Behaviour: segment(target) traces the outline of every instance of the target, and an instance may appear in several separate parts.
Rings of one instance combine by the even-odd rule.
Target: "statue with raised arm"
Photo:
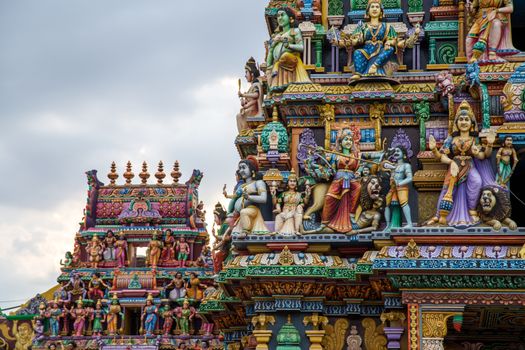
[[[263,92],[263,86],[259,80],[260,72],[255,60],[252,56],[246,63],[245,68],[245,77],[247,82],[251,84],[247,92],[240,92],[240,78],[239,81],[239,97],[241,100],[241,109],[236,118],[237,122],[237,127],[240,135],[243,131],[249,129],[247,121],[247,117],[263,116],[263,108],[262,104],[264,95]]]
[[[391,156],[389,157],[395,164],[385,163],[385,167],[389,167],[391,172],[390,183],[390,189],[386,197],[385,219],[386,221],[386,230],[392,228],[393,222],[401,222],[400,218],[394,218],[395,212],[392,211],[392,206],[396,205],[400,206],[406,221],[405,227],[412,227],[411,210],[408,202],[409,198],[409,186],[412,181],[413,177],[412,169],[408,159],[407,152],[405,148],[401,146],[397,146],[390,150]]]

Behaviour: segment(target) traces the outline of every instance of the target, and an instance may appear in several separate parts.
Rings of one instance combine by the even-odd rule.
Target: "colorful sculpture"
[[[304,203],[308,203],[310,194],[310,188],[308,185],[304,194],[297,191],[298,179],[293,168],[288,178],[288,189],[277,197],[275,190],[272,191],[272,197],[275,208],[274,213],[276,214],[275,221],[275,232],[284,235],[301,235],[301,229],[303,217],[303,209]]]
[[[469,13],[472,24],[466,40],[467,57],[470,63],[478,61],[487,61],[492,63],[505,62],[502,57],[515,54],[520,52],[513,47],[511,34],[510,17],[514,9],[512,0],[469,0],[467,3],[467,9]]]
[[[158,240],[158,237],[157,232],[154,232],[150,241],[148,245],[147,256],[146,258],[148,266],[152,267],[156,267],[158,264],[161,255],[162,249],[162,242]]]
[[[377,176],[371,175],[366,178],[361,188],[360,199],[361,212],[357,219],[352,224],[352,229],[346,233],[350,235],[355,234],[370,232],[378,230],[381,218],[381,210],[385,200],[380,196],[381,190],[380,182]]]
[[[84,335],[85,327],[85,322],[88,315],[87,311],[83,306],[83,302],[81,298],[79,298],[77,302],[77,304],[76,308],[73,308],[73,306],[69,312],[70,316],[71,315],[74,320],[73,327],[75,337],[76,336],[82,336]]]
[[[59,307],[58,300],[53,300],[55,301],[51,303],[51,306],[47,313],[49,324],[50,336],[55,337],[59,336],[60,332],[60,318],[62,318],[64,314],[63,310]]]
[[[263,116],[263,108],[262,104],[264,95],[263,86],[259,80],[260,72],[255,60],[252,56],[246,63],[245,68],[245,77],[250,86],[247,92],[242,93],[240,90],[240,79],[239,82],[239,90],[238,94],[241,101],[241,109],[239,113],[236,117],[237,123],[237,128],[240,135],[249,128],[246,118],[251,117]]]
[[[121,232],[120,231],[118,240],[115,243],[115,256],[117,263],[117,268],[121,268],[126,266],[127,258],[127,251],[128,247],[127,242],[125,238],[125,233]]]
[[[448,165],[448,169],[443,188],[439,200],[438,214],[427,223],[431,225],[436,223],[453,226],[469,226],[479,223],[479,215],[476,210],[477,203],[483,186],[494,181],[494,174],[489,164],[482,162],[490,157],[495,137],[491,132],[487,137],[487,144],[484,149],[480,148],[477,136],[477,123],[468,101],[463,101],[459,107],[454,121],[453,132],[445,141],[439,152],[436,147],[436,142],[433,136],[429,136],[429,147],[433,152],[436,158]]]
[[[178,327],[182,335],[189,335],[190,331],[190,325],[195,315],[195,308],[191,307],[188,299],[185,299],[183,303],[182,307],[178,307],[175,309],[177,320]]]
[[[164,245],[161,255],[161,260],[166,262],[175,260],[175,239],[172,234],[172,230],[168,228],[165,232]]]
[[[177,255],[177,259],[179,262],[179,266],[183,267],[185,266],[190,254],[190,247],[186,240],[184,236],[181,236],[179,240],[176,245]]]
[[[115,260],[115,249],[114,244],[115,246],[116,238],[112,230],[108,230],[104,239],[104,249],[103,256],[104,260],[109,261]]]
[[[206,286],[202,285],[200,280],[195,272],[191,272],[186,291],[188,297],[192,299],[199,300],[201,300],[203,296],[203,290]]]
[[[101,336],[103,332],[103,324],[105,321],[106,316],[104,311],[102,308],[102,303],[100,299],[99,299],[96,304],[95,308],[92,312],[91,314],[92,328],[93,335],[97,336]]]
[[[480,214],[481,219],[483,223],[490,226],[495,230],[500,230],[504,224],[512,230],[517,229],[517,225],[510,217],[511,213],[510,194],[508,191],[501,187],[492,185],[493,186],[485,186],[482,190],[477,209]]]
[[[519,160],[516,152],[513,146],[513,140],[512,136],[506,136],[503,141],[503,145],[498,151],[496,156],[497,170],[496,180],[499,185],[503,186],[510,187],[510,179]]]
[[[89,260],[91,263],[91,267],[93,268],[97,268],[100,261],[102,261],[103,252],[104,250],[102,242],[99,240],[98,236],[95,235],[91,240],[87,248],[89,256]]]
[[[301,54],[304,49],[301,31],[295,28],[295,21],[296,17],[290,7],[284,7],[277,12],[277,19],[278,27],[268,43],[268,51],[266,59],[266,74],[271,92],[279,92],[285,90],[288,85],[292,83],[309,83],[310,79],[301,59]]]
[[[89,283],[88,286],[88,297],[91,299],[96,301],[103,298],[105,294],[105,293],[104,289],[108,289],[108,285],[100,278],[100,274],[98,273],[93,273],[92,278]]]
[[[175,276],[172,280],[165,288],[165,290],[166,290],[173,286],[173,288],[170,292],[169,295],[169,299],[172,301],[177,301],[177,299],[186,297],[186,292],[185,283],[180,272],[177,272]]]
[[[146,300],[146,304],[142,313],[141,320],[143,323],[143,329],[146,336],[152,336],[156,326],[158,309],[153,302],[153,298],[151,294],[149,294]]]
[[[162,327],[164,336],[168,336],[171,332],[172,326],[173,326],[174,316],[174,310],[170,307],[169,303],[166,303],[163,308],[161,308],[160,312],[161,316],[163,319],[163,325]]]
[[[119,330],[118,324],[119,316],[123,319],[123,313],[116,294],[113,294],[108,310],[107,317],[106,322],[107,320],[107,327],[108,335],[112,336],[117,334]]]
[[[224,260],[226,259],[230,252],[231,246],[231,230],[230,226],[226,222],[227,214],[223,206],[218,202],[215,207],[214,214],[214,225],[211,232],[215,240],[213,247],[213,260],[214,272],[218,273],[222,268]],[[215,225],[219,225],[219,228],[216,235]]]
[[[409,197],[409,186],[412,182],[413,175],[411,166],[408,159],[407,152],[403,147],[399,146],[390,151],[391,153],[391,159],[395,164],[391,166],[390,189],[386,197],[385,220],[386,218],[386,230],[391,229],[393,221],[397,222],[401,219],[393,218],[392,207],[394,205],[400,206],[405,217],[406,223],[405,227],[412,227],[411,209],[408,203]]]

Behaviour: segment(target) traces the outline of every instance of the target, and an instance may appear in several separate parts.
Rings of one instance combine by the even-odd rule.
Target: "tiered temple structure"
[[[239,132],[234,143],[240,156],[234,186],[224,186],[224,203],[215,204],[210,253],[206,247],[208,237],[196,191],[202,175],[197,170],[186,184],[178,184],[178,169],[173,170],[174,184],[163,184],[164,173],[160,165],[156,185],[147,185],[147,166],[139,175],[143,184],[131,185],[131,167],[123,174],[127,184],[117,186],[114,166],[109,175],[110,185],[101,185],[94,172],[88,172],[89,188],[85,216],[72,253],[66,256],[55,298],[45,294],[0,323],[0,341],[19,350],[64,345],[91,348],[318,350],[449,349],[519,350],[525,347],[525,220],[523,216],[525,188],[521,179],[525,173],[525,55],[512,45],[512,23],[524,23],[523,5],[511,0],[271,0],[264,13],[269,33],[265,57],[248,59],[244,69],[249,88],[238,92],[242,106],[235,120]]]

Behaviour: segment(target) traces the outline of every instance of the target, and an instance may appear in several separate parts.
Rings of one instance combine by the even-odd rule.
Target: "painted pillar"
[[[464,306],[441,306],[437,307],[431,307],[421,309],[422,330],[421,345],[421,350],[444,350],[443,342],[448,330],[447,327],[447,320],[453,316],[459,316],[461,319]],[[458,331],[462,328],[460,323],[458,328],[455,322],[454,326]]]
[[[433,37],[431,37],[429,43],[429,47],[430,55],[428,64],[436,64],[436,39]]]
[[[314,41],[315,49],[316,61],[315,65],[317,69],[318,68],[322,67],[322,40],[316,39]]]
[[[458,52],[457,56],[455,60],[456,63],[466,63],[467,61],[465,50],[466,39],[465,32],[465,0],[458,0],[458,12],[459,10],[458,17]]]

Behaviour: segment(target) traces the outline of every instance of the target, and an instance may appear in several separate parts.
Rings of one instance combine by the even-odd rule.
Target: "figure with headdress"
[[[161,255],[162,247],[162,242],[158,239],[158,235],[156,231],[152,234],[152,238],[148,244],[147,255],[146,259],[149,267],[156,267],[158,264]]]
[[[177,258],[178,262],[179,260],[179,266],[184,267],[186,266],[186,263],[189,257],[191,252],[190,250],[190,246],[186,241],[185,237],[181,236],[177,242],[176,244]]]
[[[103,329],[103,325],[102,325],[105,321],[105,313],[103,309],[102,308],[102,303],[101,299],[99,299],[96,304],[95,309],[92,311],[91,316],[91,321],[93,322],[92,327],[92,331],[94,336],[98,336],[102,335]]]
[[[407,150],[402,146],[396,146],[389,150],[389,160],[394,163],[384,162],[386,168],[391,172],[390,181],[390,188],[386,198],[385,218],[386,222],[386,230],[397,226],[391,226],[395,222],[401,222],[400,214],[396,214],[392,209],[393,206],[400,206],[406,221],[406,227],[412,227],[411,210],[408,202],[409,200],[409,186],[413,179],[412,167],[411,166],[407,154]]]
[[[114,293],[110,303],[107,314],[107,327],[108,335],[112,336],[117,334],[119,328],[118,323],[119,315],[123,317],[121,306],[119,305],[119,301],[117,295]]]
[[[128,247],[124,232],[120,232],[119,235],[118,239],[115,243],[114,245],[115,249],[115,256],[117,263],[117,267],[120,268],[125,267],[127,258],[127,249]]]
[[[510,183],[510,179],[519,160],[516,151],[513,146],[513,140],[512,136],[508,135],[504,139],[502,147],[498,151],[496,157],[497,173],[496,180],[499,185],[509,188]]]
[[[277,197],[275,190],[272,190],[272,197],[275,208],[274,213],[276,214],[275,221],[275,232],[284,235],[300,235],[304,210],[303,212],[304,203],[308,202],[310,194],[310,188],[308,185],[304,194],[298,191],[297,192],[298,182],[298,178],[294,170],[292,169],[288,178],[288,189]]]
[[[241,109],[236,118],[237,122],[237,127],[240,135],[243,131],[249,129],[247,121],[247,117],[263,116],[263,109],[262,104],[264,95],[263,92],[263,86],[259,80],[260,72],[255,60],[252,56],[246,63],[245,68],[245,77],[247,82],[251,84],[247,92],[240,92],[240,78],[239,81],[239,91],[238,95],[241,100]]]
[[[216,203],[214,211],[214,224],[211,231],[212,234],[215,239],[212,250],[213,263],[214,269],[214,273],[218,274],[222,270],[222,266],[224,261],[228,256],[230,252],[232,239],[231,236],[231,229],[226,221],[227,213],[221,203]],[[215,224],[219,227],[216,234],[215,228]]]
[[[82,336],[84,335],[85,325],[85,321],[87,316],[87,310],[83,307],[83,303],[82,298],[79,297],[79,298],[77,302],[77,307],[75,308],[72,307],[70,311],[69,312],[74,320],[73,327],[75,337],[76,336]]]
[[[60,332],[60,318],[62,318],[64,313],[62,309],[59,306],[58,299],[55,299],[51,304],[51,306],[47,312],[49,325],[50,334],[53,338],[59,336]]]
[[[242,185],[237,188],[233,216],[231,222],[233,226],[233,233],[237,233],[241,239],[249,234],[266,234],[270,232],[266,226],[259,206],[264,205],[267,201],[267,195],[266,184],[261,180],[257,179],[258,165],[257,160],[250,156],[246,159],[241,160],[238,164],[238,172],[239,176],[243,181]]]
[[[161,260],[165,262],[174,261],[175,259],[175,238],[172,233],[172,229],[167,229],[165,232],[164,242],[164,246],[162,250],[161,256]]]
[[[506,62],[502,57],[519,53],[514,47],[512,43],[510,17],[514,9],[512,0],[467,0],[467,8],[472,25],[467,35],[466,44],[467,57],[470,63],[481,61],[487,61],[491,63]]]
[[[335,174],[331,183],[325,196],[321,217],[322,224],[328,228],[336,232],[350,232],[352,228],[351,218],[354,217],[359,204],[359,197],[361,188],[361,184],[356,174],[356,172],[360,166],[359,161],[361,157],[359,148],[357,143],[359,139],[358,131],[352,131],[349,127],[341,130],[336,141],[336,153],[325,152],[323,148],[317,148],[321,153],[325,153],[324,157],[331,166]]]
[[[160,314],[163,319],[163,323],[162,327],[164,336],[166,336],[170,335],[172,329],[174,318],[174,311],[170,306],[168,301],[160,310]]]
[[[193,319],[195,315],[195,308],[191,307],[188,299],[186,298],[183,302],[182,307],[176,307],[175,311],[177,318],[177,322],[181,335],[189,335],[190,329],[190,323]]]
[[[296,17],[294,11],[288,7],[283,7],[277,11],[277,19],[278,27],[268,43],[268,51],[266,59],[266,74],[268,81],[270,92],[277,92],[284,91],[289,84],[294,83],[309,83],[310,79],[302,61],[301,57],[304,47],[301,31],[296,28]]]
[[[149,293],[146,300],[146,304],[141,317],[141,321],[144,322],[144,331],[146,336],[152,336],[155,329],[157,319],[157,315],[158,311],[156,306],[153,301],[153,296]]]
[[[479,215],[476,210],[482,187],[495,183],[495,175],[489,162],[495,137],[494,133],[489,133],[486,139],[487,143],[483,148],[479,143],[476,119],[471,107],[467,101],[462,101],[457,112],[453,124],[453,132],[444,142],[440,150],[436,149],[436,142],[433,136],[429,136],[429,147],[437,159],[448,165],[448,168],[443,187],[438,202],[438,210],[435,217],[426,223],[431,225],[437,223],[452,226],[469,226],[479,223]]]
[[[116,241],[116,238],[112,230],[108,230],[105,237],[104,238],[104,250],[103,254],[104,260],[108,261],[112,261],[115,260],[115,250],[114,245]]]
[[[103,298],[105,293],[105,290],[108,289],[108,285],[101,278],[99,273],[96,272],[92,274],[92,277],[88,285],[88,297],[93,300],[95,301]]]
[[[104,248],[102,243],[99,239],[98,236],[94,235],[89,244],[87,249],[89,254],[89,261],[91,262],[91,266],[92,268],[96,268],[98,267],[98,263],[102,260],[103,252]]]

